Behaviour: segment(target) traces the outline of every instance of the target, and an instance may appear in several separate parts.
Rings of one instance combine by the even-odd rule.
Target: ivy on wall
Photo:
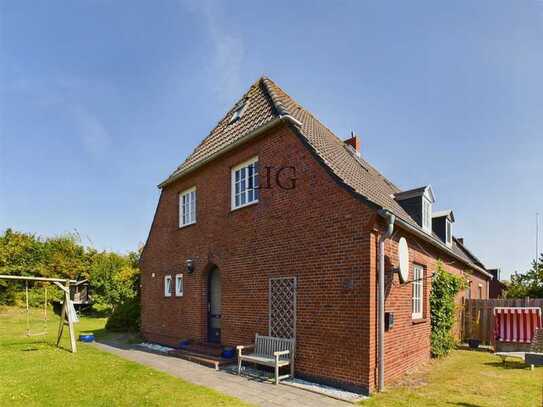
[[[430,297],[431,325],[431,351],[433,357],[441,357],[447,354],[455,345],[452,329],[455,321],[455,299],[457,294],[465,285],[464,279],[446,272],[440,260],[432,280],[432,287]]]

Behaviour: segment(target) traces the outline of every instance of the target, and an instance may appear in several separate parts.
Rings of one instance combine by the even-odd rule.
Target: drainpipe
[[[385,328],[384,324],[385,312],[385,284],[384,280],[385,270],[385,240],[390,238],[393,234],[395,218],[393,214],[386,210],[379,210],[379,215],[386,219],[387,227],[385,233],[380,236],[378,244],[378,261],[379,265],[378,272],[378,346],[377,352],[378,360],[378,392],[382,391],[384,388],[384,338]]]

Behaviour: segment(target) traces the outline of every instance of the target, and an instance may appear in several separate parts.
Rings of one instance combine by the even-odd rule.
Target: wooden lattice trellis
[[[269,285],[269,335],[274,337],[285,338],[295,338],[296,330],[296,277],[284,277],[282,278],[270,278]]]

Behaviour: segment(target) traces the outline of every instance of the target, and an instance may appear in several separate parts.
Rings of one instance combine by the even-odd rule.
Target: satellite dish
[[[398,247],[399,269],[399,276],[402,283],[408,281],[409,271],[409,252],[407,242],[403,236],[399,241]]]

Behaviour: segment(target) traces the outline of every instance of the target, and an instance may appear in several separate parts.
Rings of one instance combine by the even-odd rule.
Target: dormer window
[[[244,99],[240,101],[235,105],[233,113],[230,119],[229,124],[231,124],[239,120],[242,116],[245,110],[248,103],[245,99]]]
[[[439,237],[441,241],[447,245],[448,247],[452,247],[452,224],[455,220],[452,210],[445,210],[433,213],[432,226],[433,232]]]
[[[394,198],[402,207],[417,223],[426,233],[431,234],[432,232],[432,207],[435,200],[434,194],[430,185],[425,186],[410,190],[399,192],[394,194]]]
[[[451,222],[447,217],[446,222],[446,243],[448,246],[452,246],[452,224]]]
[[[432,229],[432,205],[430,201],[426,198],[424,196],[423,201],[422,223],[422,224],[424,231],[428,233],[431,233]]]

